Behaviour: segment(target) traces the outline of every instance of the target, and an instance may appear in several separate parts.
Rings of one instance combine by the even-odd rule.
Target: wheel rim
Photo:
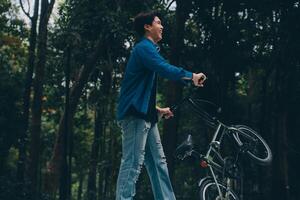
[[[242,150],[244,150],[253,158],[261,162],[262,163],[269,163],[271,160],[271,152],[268,146],[264,140],[256,133],[252,130],[247,127],[241,126],[237,126],[238,130],[243,132],[250,136],[255,140],[251,140],[242,134],[240,132],[240,134],[236,132],[234,135],[234,136],[238,143],[242,145]]]
[[[202,198],[204,200],[220,200],[221,198],[219,196],[218,190],[216,184],[217,183],[211,182],[207,184],[206,184],[203,189]],[[228,199],[226,200],[236,200],[237,198],[234,193],[230,190],[228,194]],[[219,186],[221,190],[222,195],[224,195],[226,190],[226,187],[220,184],[219,185]]]

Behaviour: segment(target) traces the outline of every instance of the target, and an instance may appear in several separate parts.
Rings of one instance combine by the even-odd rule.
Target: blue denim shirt
[[[126,67],[124,78],[122,82],[118,105],[117,112],[117,120],[123,119],[128,109],[132,105],[139,112],[145,114],[147,113],[152,87],[154,87],[154,83],[155,73],[165,78],[172,80],[181,80],[184,78],[192,78],[192,72],[187,71],[179,67],[174,66],[170,64],[161,56],[157,50],[157,45],[147,38],[143,38],[140,42],[136,44],[132,51]]]

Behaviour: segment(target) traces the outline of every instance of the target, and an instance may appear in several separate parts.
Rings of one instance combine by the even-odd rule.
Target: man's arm
[[[193,74],[192,76],[193,73],[183,69],[184,68],[177,67],[168,63],[157,51],[154,47],[146,45],[141,45],[136,48],[136,52],[140,61],[143,65],[145,67],[151,70],[156,72],[161,76],[168,79],[173,80],[189,79],[192,80]]]
[[[143,46],[139,46],[136,50],[139,58],[142,64],[147,68],[156,72],[163,77],[172,80],[192,80],[195,86],[199,86],[202,87],[206,77],[203,73],[193,73],[183,69],[184,68],[177,67],[168,63],[156,50],[156,49],[150,46],[144,45]]]

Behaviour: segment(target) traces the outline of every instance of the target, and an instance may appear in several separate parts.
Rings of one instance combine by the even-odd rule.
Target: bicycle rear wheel
[[[248,127],[244,125],[235,125],[234,127],[238,129],[238,131],[233,132],[233,136],[238,145],[242,147],[250,157],[251,158],[259,164],[264,165],[271,163],[272,159],[272,153],[268,145],[262,137],[255,131]]]
[[[221,200],[221,196],[220,198],[217,186],[217,185],[213,180],[208,180],[206,181],[200,185],[200,190],[199,194],[200,196],[200,200]],[[223,184],[218,182],[223,198],[222,199],[229,200],[239,200],[238,196],[235,194],[233,190],[229,189]]]

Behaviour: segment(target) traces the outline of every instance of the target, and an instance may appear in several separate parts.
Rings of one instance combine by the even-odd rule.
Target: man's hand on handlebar
[[[203,73],[193,73],[193,75],[192,80],[195,86],[199,87],[203,87],[203,84],[204,82],[207,78],[205,74]]]

